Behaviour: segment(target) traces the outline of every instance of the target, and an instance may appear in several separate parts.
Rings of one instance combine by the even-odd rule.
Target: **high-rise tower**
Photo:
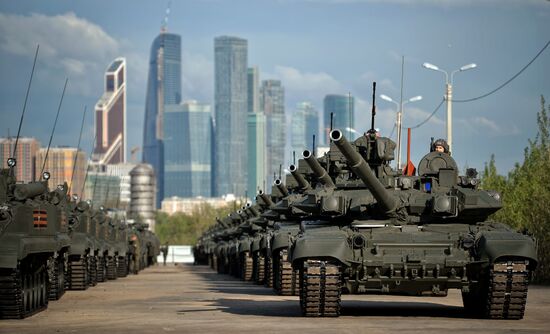
[[[160,207],[161,202],[164,197],[164,150],[163,145],[164,133],[164,111],[166,105],[178,105],[181,101],[181,36],[169,33],[164,29],[155,39],[151,48],[145,111],[144,133],[143,146],[143,162],[150,164],[153,168],[157,179],[157,207]]]
[[[125,58],[116,58],[107,69],[105,74],[104,93],[95,106],[95,124],[96,142],[93,156],[94,160],[102,164],[113,164],[125,162],[126,158],[126,63]]]
[[[286,125],[284,101],[284,88],[279,80],[263,80],[260,92],[260,105],[266,117],[266,151],[267,187],[269,190],[273,180],[274,173],[278,179],[281,167],[284,163],[284,157],[286,138]]]
[[[165,111],[165,118],[164,129],[165,133],[164,146],[165,170],[164,181],[165,199],[172,196],[185,197],[193,197],[200,196],[211,197],[210,185],[211,181],[211,110],[210,105],[201,104],[194,100],[190,100],[178,105],[167,105]]]
[[[354,100],[353,96],[343,95],[336,95],[332,94],[330,95],[326,95],[324,99],[324,134],[323,132],[324,141],[320,142],[328,142],[328,136],[331,124],[331,112],[333,115],[332,125],[333,129],[340,129],[345,131],[346,128],[354,129]]]
[[[216,168],[215,175],[216,179],[214,185],[216,186],[215,193],[219,195],[232,193],[238,196],[244,196],[247,186],[247,59],[247,40],[238,37],[223,36],[215,38],[214,42],[215,54],[215,123],[216,131],[215,140]]]

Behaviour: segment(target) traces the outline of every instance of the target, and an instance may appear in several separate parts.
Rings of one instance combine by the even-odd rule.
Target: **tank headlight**
[[[43,172],[42,176],[44,180],[49,180],[50,178],[50,173],[48,172]]]
[[[8,168],[9,167],[15,167],[16,165],[16,159],[12,158],[8,158],[7,161]]]
[[[78,202],[79,198],[77,194],[73,194],[72,196],[72,200],[76,202],[77,200]]]

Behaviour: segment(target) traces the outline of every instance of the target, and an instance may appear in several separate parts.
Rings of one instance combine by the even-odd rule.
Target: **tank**
[[[83,201],[76,203],[76,199],[72,204],[69,219],[69,233],[71,240],[71,244],[68,255],[68,264],[66,281],[68,290],[86,290],[89,286],[89,265],[90,259],[93,255],[94,247],[94,236],[92,231],[91,210],[90,203]]]
[[[0,227],[0,301],[0,319],[12,319],[23,318],[44,310],[48,304],[48,262],[59,248],[60,244],[56,239],[61,223],[60,210],[48,200],[48,191],[47,182],[34,182],[27,184],[16,184],[12,169],[1,169],[0,174]],[[15,166],[15,159],[10,159],[8,166]]]
[[[289,250],[293,268],[300,270],[301,287],[300,305],[303,316],[322,317],[339,316],[341,308],[341,294],[394,294],[420,296],[446,296],[449,289],[461,289],[465,309],[474,316],[495,319],[523,319],[530,274],[537,265],[536,249],[533,239],[487,218],[502,206],[497,192],[478,189],[475,169],[470,169],[466,176],[459,176],[455,160],[447,153],[431,152],[422,158],[418,166],[418,176],[405,176],[389,167],[395,145],[389,138],[377,138],[373,131],[350,144],[339,130],[333,130],[329,136],[339,152],[329,151],[335,191],[317,194],[317,214],[314,219],[301,221],[299,234],[292,240]]]

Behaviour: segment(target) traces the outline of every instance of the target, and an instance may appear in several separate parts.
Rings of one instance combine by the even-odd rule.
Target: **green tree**
[[[517,163],[507,178],[498,174],[496,169],[494,155],[486,166],[482,175],[482,188],[487,189],[493,189],[501,192],[503,203],[503,208],[495,214],[493,218],[521,230],[527,231],[536,238],[539,264],[535,273],[535,280],[539,282],[550,281],[550,150],[550,121],[545,99],[541,95],[541,110],[537,114],[538,131],[534,139],[530,140],[524,152],[524,160],[522,164]]]

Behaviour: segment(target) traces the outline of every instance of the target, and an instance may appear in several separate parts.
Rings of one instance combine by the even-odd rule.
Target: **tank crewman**
[[[438,140],[434,141],[431,149],[432,152],[438,152],[450,154],[449,152],[449,148],[447,142],[443,139],[436,139]]]

